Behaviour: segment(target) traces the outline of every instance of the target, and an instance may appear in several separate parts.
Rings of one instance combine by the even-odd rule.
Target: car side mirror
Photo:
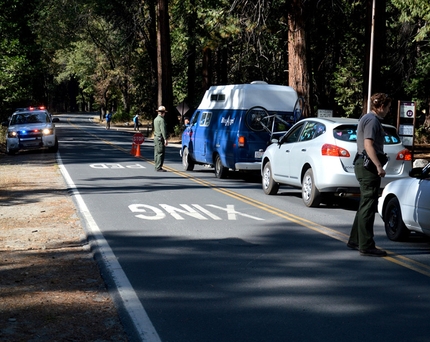
[[[56,117],[55,116],[52,120],[52,122],[60,122],[60,119]]]
[[[423,171],[422,173],[423,168],[421,167],[415,167],[417,168],[412,168],[409,172],[409,176],[415,178],[421,178],[423,175]]]

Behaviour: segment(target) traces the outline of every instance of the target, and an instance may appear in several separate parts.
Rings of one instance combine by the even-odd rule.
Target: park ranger
[[[167,137],[166,126],[164,117],[167,109],[163,106],[159,106],[157,110],[158,114],[154,121],[154,156],[155,170],[158,172],[167,172],[163,167],[164,160],[165,154],[165,148],[168,144]]]

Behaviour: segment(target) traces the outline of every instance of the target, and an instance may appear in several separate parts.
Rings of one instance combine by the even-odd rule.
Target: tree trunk
[[[303,110],[303,116],[311,116],[310,107],[310,87],[309,74],[307,64],[307,59],[305,23],[303,16],[303,10],[301,4],[301,0],[293,0],[292,7],[292,11],[289,13],[288,20],[289,31],[288,36],[288,62],[289,82],[289,86],[293,87],[297,92],[299,97],[303,97],[305,102]]]
[[[171,61],[169,19],[168,8],[168,0],[158,0],[158,6],[157,10],[158,14],[157,19],[158,26],[157,35],[157,77],[158,87],[157,106],[165,106],[170,114],[166,115],[167,128],[169,132],[173,131],[173,127],[177,120],[176,115],[174,115],[173,100],[172,78],[171,75]]]
[[[207,90],[212,84],[212,52],[210,48],[206,47],[203,51],[202,75],[202,86],[203,90]]]
[[[197,19],[197,16],[195,0],[191,0],[190,3],[192,10],[188,18],[188,22],[187,23],[188,27],[187,29],[188,33],[187,50],[188,48],[187,61],[187,97],[184,101],[190,106],[194,106],[195,98],[195,90],[196,68],[196,36],[195,31]]]

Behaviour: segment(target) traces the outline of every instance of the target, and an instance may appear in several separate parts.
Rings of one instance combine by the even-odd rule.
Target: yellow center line
[[[218,192],[250,205],[287,220],[342,242],[346,244],[349,236],[344,233],[335,230],[287,212],[281,209],[275,208],[269,205],[233,191],[224,188],[220,188],[216,185],[208,181],[198,178],[187,173],[173,168],[164,166],[165,169],[173,173]],[[424,264],[393,252],[386,250],[388,254],[384,259],[398,265],[409,269],[426,276],[430,278],[430,266]],[[115,148],[128,154],[130,153],[130,151],[121,147],[94,134],[90,133],[90,135]],[[138,157],[135,157],[154,165],[154,162],[142,156]],[[71,125],[81,130],[81,128],[71,123]]]

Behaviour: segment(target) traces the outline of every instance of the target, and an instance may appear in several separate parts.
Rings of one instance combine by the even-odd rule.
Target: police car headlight
[[[42,133],[45,135],[52,135],[53,133],[53,129],[46,128],[44,129],[43,129]]]
[[[17,132],[15,131],[9,131],[8,134],[8,138],[16,138],[17,136]]]

